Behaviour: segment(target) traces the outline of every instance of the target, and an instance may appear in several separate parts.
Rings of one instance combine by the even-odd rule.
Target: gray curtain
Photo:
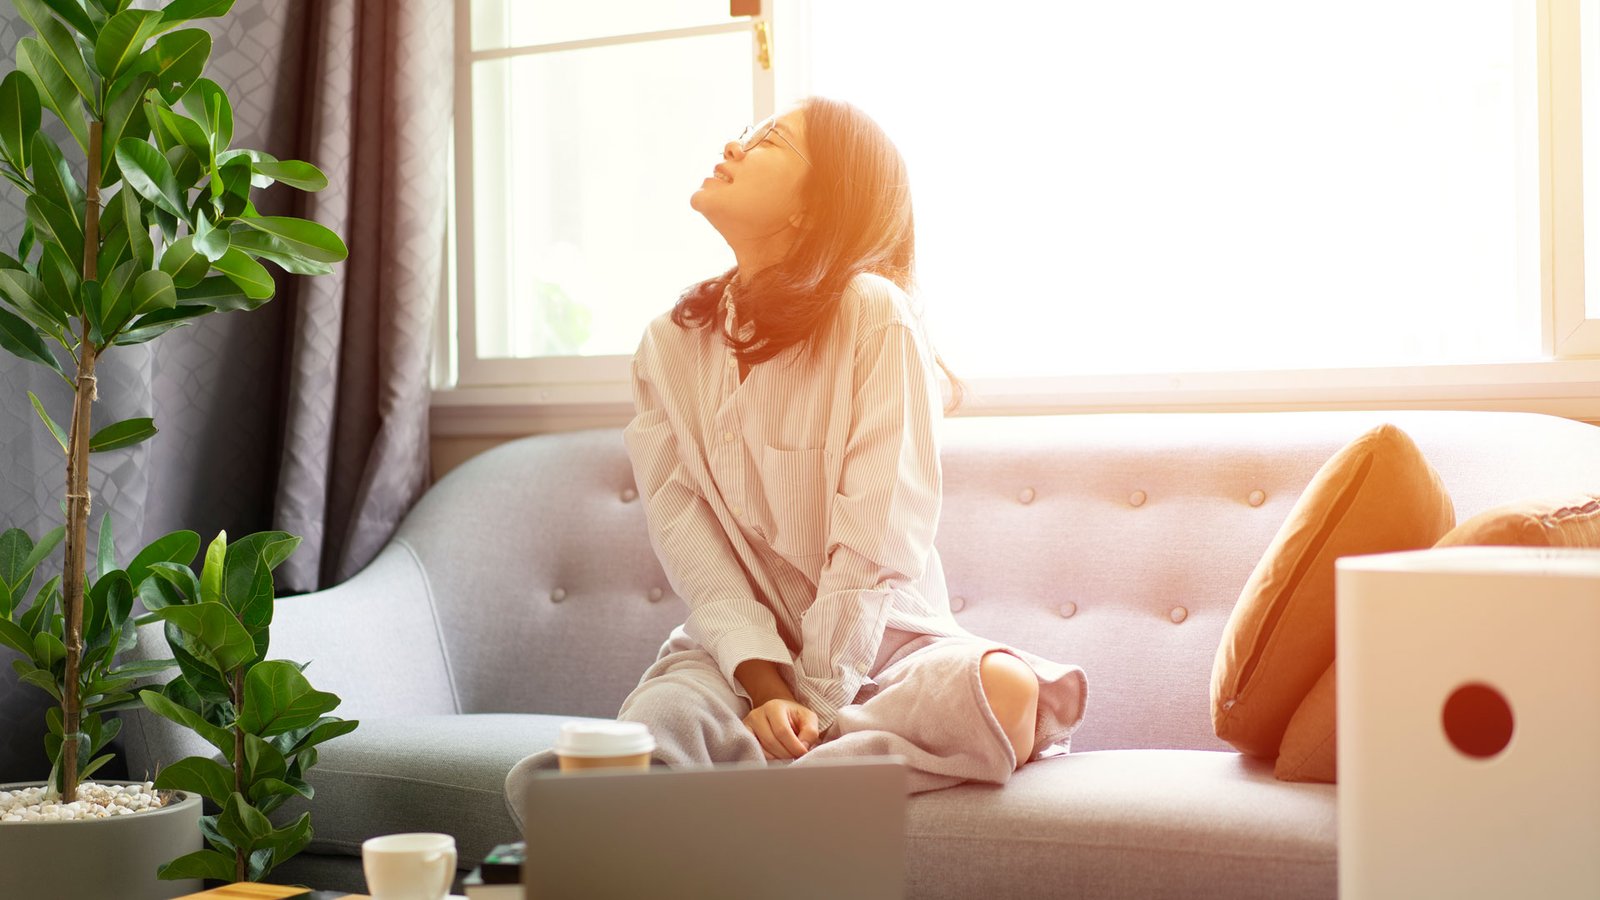
[[[307,4],[307,76],[300,158],[314,160],[330,178],[330,188],[308,199],[298,214],[321,221],[347,237],[351,258],[330,277],[299,281],[292,313],[288,403],[275,518],[278,527],[305,538],[299,550],[280,570],[280,583],[290,589],[309,590],[344,580],[371,561],[428,482],[428,426],[429,358],[445,250],[446,161],[451,129],[453,3],[447,0],[326,0]]]
[[[91,457],[92,545],[100,517],[109,511],[124,561],[133,548],[180,527],[211,535],[279,528],[306,538],[279,581],[281,591],[309,590],[351,575],[370,559],[426,484],[429,337],[441,278],[451,65],[451,0],[239,0],[225,19],[199,21],[215,38],[208,74],[227,91],[235,107],[236,144],[316,163],[330,176],[330,188],[312,197],[269,188],[259,205],[264,213],[313,217],[345,236],[352,255],[333,275],[315,279],[279,276],[277,298],[257,311],[209,316],[145,345],[118,349],[100,369],[96,424],[152,414],[161,433],[140,447]],[[31,411],[25,392],[37,393],[60,422],[66,418],[71,394],[55,376],[0,353],[0,527],[23,527],[36,536],[61,522],[64,456]],[[45,694],[16,680],[10,651],[0,646],[0,782],[43,778],[48,769],[43,752]],[[17,190],[0,183],[0,249],[15,248],[25,216]],[[8,52],[28,29],[9,3],[0,2],[0,47]],[[114,778],[119,761],[100,774]]]

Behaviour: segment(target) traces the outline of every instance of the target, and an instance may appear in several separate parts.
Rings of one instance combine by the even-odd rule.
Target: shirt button
[[[855,671],[859,674],[864,676],[869,672],[869,665],[864,662],[855,664]]]
[[[728,361],[728,366],[731,368],[737,367],[738,363],[737,358],[730,358]]]
[[[737,518],[738,517],[742,516],[743,511],[741,507],[733,507],[731,511],[733,516]]]
[[[723,436],[725,442],[733,442],[735,438],[734,432],[725,432]]]

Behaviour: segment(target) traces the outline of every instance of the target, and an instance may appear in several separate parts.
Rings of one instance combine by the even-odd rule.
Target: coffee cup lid
[[[655,749],[655,743],[646,725],[636,722],[601,721],[597,722],[567,722],[562,725],[555,749],[562,756],[587,758],[631,755],[648,753]]]

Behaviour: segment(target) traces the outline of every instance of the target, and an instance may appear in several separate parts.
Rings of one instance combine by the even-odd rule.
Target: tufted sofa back
[[[1498,503],[1583,490],[1600,492],[1600,428],[1536,414],[1427,411],[1212,414],[1130,414],[951,419],[944,436],[945,505],[937,539],[958,621],[975,632],[1086,669],[1090,707],[1073,749],[1150,748],[1223,749],[1210,730],[1208,692],[1212,658],[1226,619],[1253,567],[1316,470],[1343,445],[1377,423],[1392,422],[1410,434],[1440,474],[1462,520]],[[524,438],[493,449],[453,471],[426,494],[399,531],[427,575],[461,711],[611,716],[686,608],[672,593],[651,548],[619,428]]]

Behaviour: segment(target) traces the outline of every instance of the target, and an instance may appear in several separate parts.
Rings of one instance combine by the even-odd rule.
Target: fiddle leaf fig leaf
[[[245,677],[245,705],[240,717],[240,726],[248,733],[266,737],[306,726],[315,722],[325,713],[337,707],[341,701],[336,695],[315,690],[292,662],[281,660],[270,660],[259,663],[250,669]]]
[[[221,603],[222,585],[227,549],[226,531],[221,531],[207,548],[200,578],[200,600],[205,603]]]
[[[163,536],[142,549],[129,564],[127,571],[131,582],[138,585],[153,574],[152,567],[159,563],[169,563],[184,567],[193,562],[200,548],[200,537],[195,531],[179,530]]]
[[[233,779],[230,770],[212,759],[197,756],[193,756],[178,761],[161,770],[155,780],[155,788],[165,790],[177,790],[193,792],[219,804],[224,803],[233,792]]]
[[[193,852],[161,865],[157,868],[157,877],[162,880],[206,879],[231,883],[235,877],[235,857],[216,850],[207,849]]]
[[[201,661],[215,666],[218,672],[231,673],[254,657],[254,646],[250,635],[231,611],[221,603],[201,603],[167,607],[151,613],[157,618],[164,620],[188,635],[194,640],[194,655]]]

